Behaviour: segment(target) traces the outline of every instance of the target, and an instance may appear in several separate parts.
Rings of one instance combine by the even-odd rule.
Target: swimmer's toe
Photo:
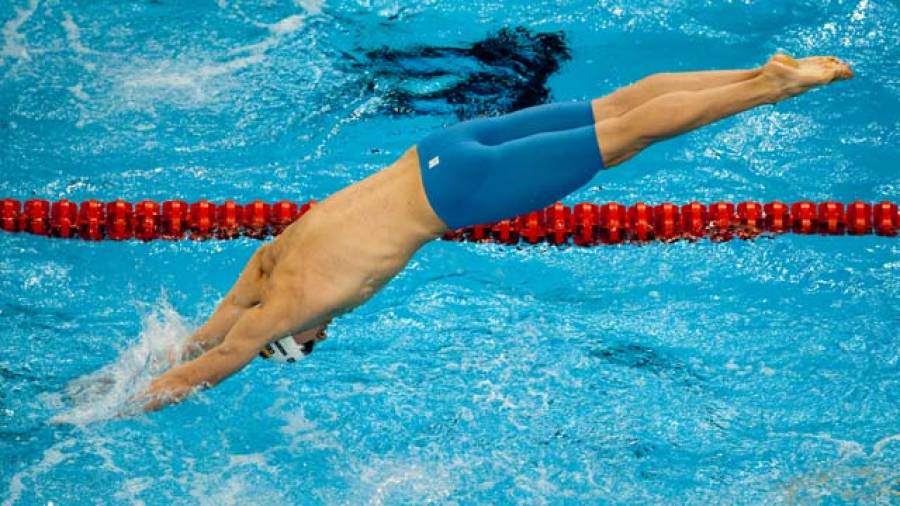
[[[800,64],[800,69],[813,73],[819,73],[824,76],[823,79],[827,82],[838,80],[846,80],[855,77],[849,65],[838,58],[833,56],[814,56],[798,60]]]
[[[777,53],[771,57],[769,61],[775,61],[793,68],[799,68],[800,64],[797,60],[790,56],[784,53]]]

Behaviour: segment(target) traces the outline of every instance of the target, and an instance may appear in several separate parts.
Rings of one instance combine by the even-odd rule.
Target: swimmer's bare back
[[[185,398],[194,388],[214,386],[249,363],[269,342],[292,335],[301,343],[316,339],[327,321],[363,303],[405,267],[412,255],[424,244],[442,235],[451,220],[440,217],[430,204],[428,191],[437,192],[442,189],[424,187],[422,173],[441,164],[441,155],[422,161],[413,147],[394,164],[328,197],[270,243],[259,248],[209,320],[189,340],[183,353],[200,355],[170,370],[150,384],[145,410],[153,410]],[[577,139],[566,138],[568,130],[541,133],[540,122],[573,121],[559,116],[559,109],[547,108],[519,116],[535,120],[538,125],[519,125],[528,135],[505,144],[494,153],[491,146],[480,146],[479,157],[486,162],[485,171],[511,170],[510,174],[494,174],[490,177],[528,177],[494,159],[506,152],[515,153],[518,160],[542,160],[527,169],[563,172],[576,164],[566,158],[567,149],[554,149],[560,141],[581,149],[589,141],[602,153],[597,169],[613,167],[627,160],[650,145],[757,106],[774,103],[802,93],[814,87],[854,76],[848,66],[834,57],[793,58],[775,54],[764,66],[752,69],[656,74],[589,103],[588,122],[592,119],[594,136],[584,136],[583,127],[570,130],[579,133]],[[543,196],[548,204],[576,188]],[[478,124],[479,128],[515,123],[497,121]],[[457,206],[477,206],[478,202],[459,202]],[[481,180],[458,182],[477,186]],[[533,188],[538,194],[546,189]]]
[[[179,400],[196,387],[214,385],[244,366],[268,343],[288,335],[299,335],[301,341],[312,340],[325,322],[362,304],[400,271],[419,247],[445,232],[445,226],[430,209],[423,191],[415,149],[411,149],[391,166],[337,192],[319,203],[272,241],[257,250],[234,285],[208,321],[190,339],[185,353],[203,353],[194,360],[173,368],[152,383],[150,391],[152,398],[145,409],[156,409],[167,403]]]

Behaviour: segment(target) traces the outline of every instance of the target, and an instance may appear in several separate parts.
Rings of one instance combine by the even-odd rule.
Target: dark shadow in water
[[[425,46],[402,50],[385,47],[365,52],[365,61],[354,62],[354,67],[364,70],[371,76],[366,84],[369,92],[381,95],[385,102],[384,111],[390,114],[406,115],[425,114],[454,114],[461,120],[482,116],[493,116],[547,102],[551,96],[546,80],[560,68],[560,63],[571,58],[563,32],[533,32],[523,27],[512,28],[505,28],[470,46],[458,47]]]
[[[623,343],[589,351],[589,355],[602,361],[612,364],[647,371],[657,376],[670,378],[683,385],[691,387],[698,387],[706,380],[682,361],[664,355],[653,349],[633,343]]]

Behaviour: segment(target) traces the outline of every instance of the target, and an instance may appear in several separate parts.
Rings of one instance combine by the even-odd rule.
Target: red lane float
[[[184,235],[188,227],[188,223],[190,207],[187,202],[180,200],[169,200],[164,202],[163,201],[160,228],[160,237],[164,239],[173,240],[180,240]]]
[[[573,243],[579,246],[595,246],[599,240],[597,232],[599,225],[599,208],[596,204],[583,202],[575,205],[573,211]]]
[[[792,203],[790,213],[792,221],[793,232],[800,234],[811,234],[815,232],[816,228],[816,207],[815,203],[808,201],[801,201]]]
[[[670,203],[658,204],[654,209],[655,221],[655,231],[659,239],[666,242],[675,240],[679,238],[681,234],[680,223],[681,217],[678,205]]]
[[[827,201],[819,204],[816,218],[820,233],[826,235],[841,235],[844,233],[845,221],[844,207],[842,203]]]
[[[611,202],[600,206],[600,238],[602,243],[609,244],[618,244],[626,241],[626,208],[620,204],[615,202]]]
[[[18,231],[18,218],[21,213],[21,203],[19,200],[6,198],[0,201],[0,229],[9,232],[14,232]]]
[[[791,223],[790,219],[789,206],[785,203],[778,201],[773,201],[764,205],[764,213],[765,217],[764,221],[766,231],[777,234],[791,231]]]
[[[109,203],[106,205],[106,237],[113,240],[123,240],[130,239],[132,235],[133,208],[132,204],[120,199]]]
[[[245,235],[249,237],[260,239],[269,236],[270,205],[260,200],[256,200],[247,204],[243,208],[243,218],[241,222]]]
[[[78,226],[79,234],[82,239],[95,241],[104,239],[104,228],[106,221],[106,215],[103,203],[97,200],[92,199],[87,201],[82,202],[79,208]]]
[[[593,246],[599,244],[642,243],[654,241],[694,240],[705,237],[715,241],[726,241],[736,237],[747,240],[762,234],[796,233],[801,234],[898,236],[900,217],[896,203],[884,201],[873,204],[861,201],[845,204],[833,201],[766,202],[745,201],[737,204],[721,201],[708,204],[693,202],[681,205],[666,202],[653,206],[641,201],[628,206],[615,202],[600,204],[582,202],[569,207],[559,202],[514,218],[449,231],[442,237],[446,240],[499,243],[506,245],[547,243],[557,245]],[[66,199],[51,202],[41,199],[20,200],[0,198],[0,230],[63,238],[79,237],[85,240],[181,240],[233,239],[242,236],[260,239],[280,233],[315,206],[315,200],[300,204],[285,199],[274,203],[257,200],[241,205],[231,199],[217,204],[204,199],[190,203],[183,200],[142,200],[136,204],[120,199],[108,202],[91,199],[78,204]]]
[[[56,237],[67,238],[73,237],[77,234],[78,230],[77,220],[78,216],[78,207],[76,203],[65,199],[53,203],[51,207],[50,230],[52,235]]]
[[[894,203],[884,201],[875,205],[873,209],[873,218],[875,231],[878,235],[887,236],[896,236],[898,227],[900,227],[900,215],[898,215],[898,206]]]
[[[648,242],[655,239],[655,219],[654,212],[652,207],[642,202],[638,202],[628,208],[627,215],[627,225],[629,233],[629,237],[634,241],[639,242]]]
[[[270,222],[273,235],[277,235],[284,231],[290,224],[298,218],[299,214],[299,207],[296,203],[286,200],[282,200],[272,205],[271,209]]]
[[[243,208],[232,200],[227,200],[216,208],[216,236],[220,239],[230,239],[238,237],[241,232],[241,226],[243,219]]]
[[[711,229],[708,236],[715,241],[729,241],[733,236],[737,223],[734,204],[729,202],[715,202],[708,207],[708,214]]]
[[[156,202],[148,200],[144,200],[135,205],[133,217],[133,232],[135,238],[145,241],[150,241],[158,238],[159,221],[160,213],[160,205]]]
[[[860,201],[854,201],[848,205],[846,213],[846,221],[848,233],[852,235],[863,235],[872,233],[872,207],[867,203]]]
[[[48,200],[29,200],[25,202],[24,209],[18,218],[18,230],[25,231],[37,235],[49,235],[50,230],[49,223],[49,218],[50,204]]]
[[[204,240],[212,238],[216,230],[217,222],[217,206],[207,200],[203,199],[190,205],[188,216],[188,227],[190,231],[190,238],[193,240]]]
[[[547,242],[558,245],[567,243],[572,231],[572,220],[571,209],[560,202],[558,202],[544,209],[544,221],[546,225],[546,238]]]
[[[519,232],[513,221],[508,219],[500,221],[493,225],[491,232],[495,241],[504,244],[516,244],[519,240]]]
[[[476,242],[481,242],[488,241],[490,238],[491,226],[488,224],[479,224],[468,228],[468,233],[466,236],[469,241]]]
[[[533,211],[524,215],[517,217],[514,222],[518,229],[521,237],[529,244],[535,244],[542,241],[546,235],[546,230],[544,222],[544,214],[540,211]]]
[[[760,234],[765,230],[765,226],[763,205],[757,202],[749,201],[738,203],[737,209],[738,231],[737,231],[739,238],[744,239],[750,238]]]

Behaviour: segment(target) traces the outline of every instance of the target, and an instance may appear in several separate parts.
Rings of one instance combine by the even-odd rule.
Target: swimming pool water
[[[145,417],[119,416],[130,396],[149,380],[156,358],[206,317],[259,243],[250,239],[200,243],[82,243],[17,234],[0,236],[0,495],[1,504],[634,504],[891,504],[900,500],[900,257],[895,239],[785,236],[770,240],[577,249],[432,243],[415,256],[409,267],[368,304],[334,322],[329,337],[306,361],[287,368],[256,361],[231,380],[180,405]],[[0,4],[0,196],[57,199],[318,199],[386,165],[430,130],[458,120],[452,104],[440,101],[404,115],[385,107],[399,90],[425,94],[481,69],[470,57],[410,63],[442,67],[441,78],[417,80],[386,74],[365,55],[380,48],[468,47],[504,27],[563,33],[571,55],[545,83],[555,101],[599,96],[652,72],[753,66],[778,49],[797,55],[836,54],[853,63],[857,78],[776,106],[761,108],[656,147],[596,179],[568,200],[633,202],[796,199],[898,200],[900,145],[900,8],[889,0],[828,1],[632,1],[492,2],[300,0],[293,2],[89,2],[13,0]]]

